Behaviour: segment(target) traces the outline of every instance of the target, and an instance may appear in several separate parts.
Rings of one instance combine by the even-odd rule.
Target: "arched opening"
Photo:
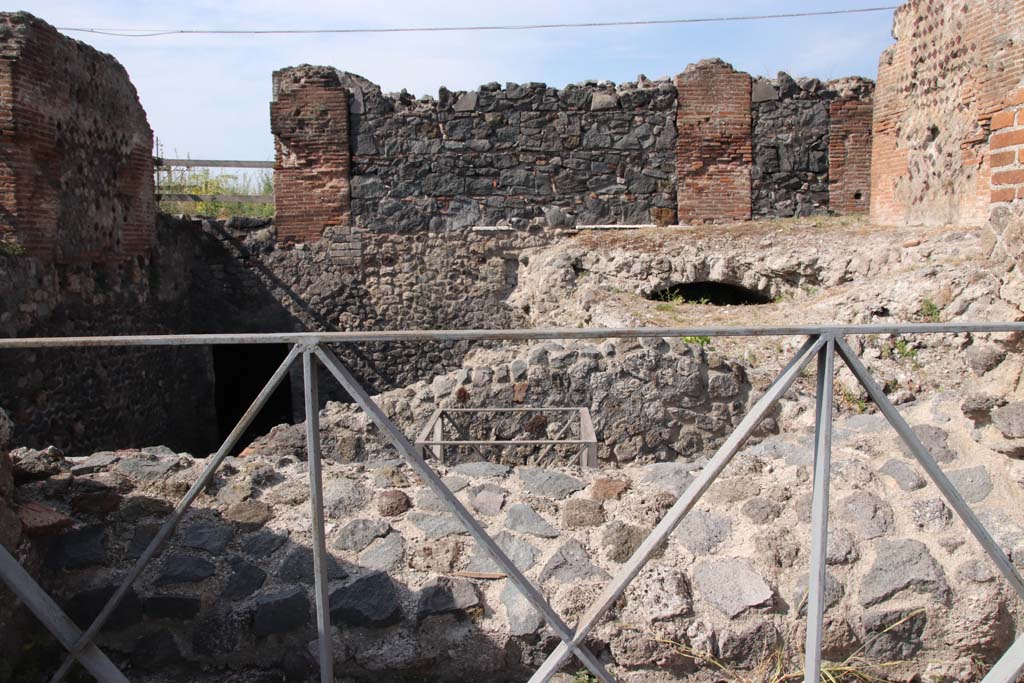
[[[756,291],[735,284],[709,281],[679,283],[655,290],[649,293],[645,298],[655,301],[677,303],[705,304],[719,306],[754,305],[771,303],[771,299],[767,296]]]
[[[214,345],[213,352],[215,383],[215,399],[219,436],[221,440],[226,438],[274,372],[287,355],[287,347],[275,344]],[[233,450],[232,454],[237,455],[257,437],[266,433],[273,427],[279,424],[292,422],[292,395],[287,379],[277,389]]]

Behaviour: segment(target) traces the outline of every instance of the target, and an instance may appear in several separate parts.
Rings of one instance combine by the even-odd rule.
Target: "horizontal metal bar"
[[[473,413],[512,413],[535,412],[576,412],[587,409],[578,407],[536,407],[532,408],[526,407],[502,408],[446,408],[441,409],[446,413],[456,412]]]
[[[880,325],[744,327],[699,327],[677,328],[650,327],[634,328],[550,328],[491,330],[394,330],[253,334],[160,335],[124,336],[8,338],[0,338],[0,348],[39,348],[208,345],[271,343],[304,344],[383,342],[500,340],[552,340],[705,336],[713,337],[812,336],[825,335],[924,334],[1024,332],[1024,322],[977,323],[925,323]]]
[[[418,440],[414,443],[419,446],[448,446],[471,445],[546,445],[550,444],[579,445],[586,445],[596,443],[596,440],[580,439],[572,440],[485,440]]]
[[[159,202],[163,201],[180,202],[212,202],[235,203],[271,204],[275,202],[274,195],[213,194],[160,193],[157,193],[155,199]]]
[[[154,157],[153,162],[155,167],[183,167],[187,168],[196,167],[221,168],[266,168],[270,169],[274,168],[274,161],[268,161],[236,160],[215,160],[193,159],[182,159]]]

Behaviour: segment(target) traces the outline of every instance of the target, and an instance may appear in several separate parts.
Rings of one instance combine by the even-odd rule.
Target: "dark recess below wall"
[[[755,305],[771,303],[771,299],[765,295],[753,290],[735,284],[707,281],[698,282],[680,283],[652,291],[647,297],[649,300],[669,302],[707,304],[718,306],[739,305]]]
[[[287,347],[271,344],[244,344],[212,347],[215,379],[215,400],[219,441],[225,439],[251,404],[287,354]],[[239,453],[255,438],[266,433],[276,425],[292,422],[292,397],[287,377],[276,390],[232,451],[232,455]]]

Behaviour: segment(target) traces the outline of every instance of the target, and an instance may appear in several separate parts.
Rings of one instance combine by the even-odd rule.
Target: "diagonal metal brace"
[[[566,642],[560,643],[530,679],[530,683],[544,683],[562,667],[570,655],[570,645],[583,641],[604,615],[622,595],[628,586],[740,449],[762,420],[798,377],[803,369],[827,341],[820,337],[810,337],[718,450],[701,472],[632,555],[612,581],[601,593],[595,602],[582,616],[571,644]]]
[[[67,673],[75,660],[88,644],[93,640],[150,561],[158,554],[164,544],[173,533],[179,521],[194,501],[212,480],[217,470],[281,383],[302,349],[295,344],[280,365],[220,447],[215,455],[210,458],[199,478],[192,486],[163,524],[118,588],[89,627],[71,647],[63,663],[50,679],[50,683],[59,683]]]
[[[1024,581],[1012,563],[993,538],[905,420],[844,339],[840,336],[836,341],[839,354],[891,425],[910,449],[916,459],[989,556],[1017,594],[1024,600]]]
[[[78,627],[66,615],[53,600],[32,578],[8,551],[0,544],[0,577],[65,648],[70,648],[80,639],[81,633]],[[102,683],[128,683],[128,679],[120,671],[99,649],[95,644],[89,642],[78,655],[78,659],[90,674]]]
[[[981,683],[1014,683],[1024,672],[1024,636],[1020,636],[1015,642],[992,668]]]
[[[328,370],[371,419],[401,455],[423,480],[431,490],[443,500],[476,541],[517,587],[522,594],[545,619],[563,642],[570,644],[571,650],[590,671],[603,683],[615,683],[616,680],[581,642],[573,642],[573,632],[550,606],[542,594],[514,564],[470,513],[443,483],[440,478],[420,457],[415,447],[400,430],[383,412],[342,363],[331,352],[317,345],[315,352]]]

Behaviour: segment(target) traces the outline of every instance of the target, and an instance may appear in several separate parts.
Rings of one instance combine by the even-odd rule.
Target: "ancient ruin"
[[[910,0],[896,12],[893,45],[880,58],[878,79],[757,78],[715,58],[687,66],[675,78],[566,85],[497,83],[425,97],[386,93],[364,77],[326,66],[296,66],[273,73],[274,219],[173,216],[155,210],[151,129],[126,71],[118,62],[25,13],[0,13],[0,338],[364,331],[760,327],[1024,321],[1021,232],[1024,220],[1024,0],[976,3]],[[389,433],[320,365],[319,382],[303,385],[309,347],[249,343],[221,345],[0,349],[0,544],[81,631],[93,622],[277,368],[284,379],[189,507],[173,535],[129,589],[95,639],[100,651],[131,681],[320,680],[318,620],[329,620],[332,672],[339,681],[526,681],[561,645],[555,628],[402,453]],[[847,366],[836,360],[827,546],[816,549],[816,372],[793,370],[792,385],[582,643],[600,665],[622,682],[802,680],[809,605],[823,603],[822,655],[833,679],[977,683],[1021,641],[1024,615],[1011,575],[1024,570],[1024,407],[1020,331],[928,333],[844,335],[883,393],[872,398]],[[809,353],[800,336],[724,337],[683,334],[635,338],[387,340],[327,345],[410,442],[440,408],[464,410],[446,433],[475,444],[424,447],[425,463],[568,626],[575,625],[722,449],[791,357]],[[0,681],[37,681],[52,677],[67,653],[27,607],[0,583]],[[1006,566],[993,563],[879,409],[890,401],[989,533]],[[598,442],[598,467],[578,465],[582,428],[562,415],[470,412],[479,408],[586,407]],[[315,481],[309,438],[322,444],[326,559],[318,586]],[[597,681],[570,657],[551,681]],[[809,596],[809,562],[819,549],[825,562],[820,594]],[[530,440],[573,441],[550,449],[488,443]],[[791,679],[757,677],[775,662]]]

